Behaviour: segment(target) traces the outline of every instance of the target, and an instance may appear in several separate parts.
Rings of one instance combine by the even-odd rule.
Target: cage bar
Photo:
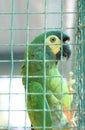
[[[27,113],[33,111],[37,113],[38,109],[27,109],[26,104],[28,104],[28,95],[43,95],[44,98],[43,109],[38,110],[43,112],[44,117],[43,122],[43,126],[38,126],[34,128],[42,128],[42,130],[46,130],[46,112],[51,110],[47,110],[45,102],[46,98],[46,95],[50,95],[50,93],[46,93],[46,78],[54,78],[57,76],[46,76],[46,62],[56,62],[56,60],[50,60],[50,61],[46,59],[46,47],[45,43],[46,35],[46,31],[58,29],[59,30],[66,31],[71,37],[71,41],[70,46],[72,47],[73,53],[70,59],[66,64],[61,58],[59,70],[65,79],[65,81],[68,77],[68,72],[73,71],[76,82],[74,86],[76,90],[73,96],[75,100],[74,104],[78,105],[75,116],[77,117],[76,126],[71,130],[85,130],[85,90],[84,92],[85,86],[85,42],[85,0],[70,0],[68,5],[68,0],[26,0],[22,1],[16,0],[9,0],[8,2],[5,0],[1,0],[0,11],[0,85],[0,129],[15,130],[31,130],[31,123],[27,114]],[[36,36],[44,31],[45,33],[44,43],[41,46],[44,48],[43,54],[45,59],[36,60],[36,59],[31,60],[28,58],[29,52],[29,46],[33,46],[31,42]],[[44,83],[44,89],[43,93],[29,93],[28,90],[29,83],[28,79],[32,79],[33,78],[42,78]],[[44,70],[43,75],[33,76],[28,76],[29,70],[29,62],[44,63],[43,66]],[[26,75],[24,76],[20,75],[20,70],[23,62],[27,61],[26,62]],[[26,87],[25,91],[21,81],[22,77],[26,78]],[[62,92],[62,76],[61,79],[61,103],[63,94],[67,94]],[[26,52],[26,59],[23,59],[25,50]],[[35,48],[41,45],[40,44],[34,44]],[[53,126],[52,130],[57,127],[59,126]],[[62,125],[59,130],[63,130]],[[63,113],[61,110],[61,118]],[[17,121],[18,117],[20,120]],[[61,50],[63,54],[63,50],[61,49]],[[16,102],[16,107],[15,105]],[[61,107],[62,109],[62,104]]]

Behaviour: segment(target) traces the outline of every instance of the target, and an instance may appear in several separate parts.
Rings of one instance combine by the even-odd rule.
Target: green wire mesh
[[[81,0],[80,3],[79,7],[80,6],[79,10],[80,9],[79,11],[80,15],[80,22],[79,23],[80,27],[79,25],[80,29],[79,27],[80,37],[81,50],[80,53],[81,56],[80,61],[81,59],[80,64],[80,73],[81,71],[80,78],[80,83],[82,87],[81,94],[82,99],[81,102],[81,114],[80,112],[81,116],[81,125],[82,129],[85,129],[85,89],[84,91],[85,87],[85,65],[84,67],[85,61],[85,42],[84,44],[85,40],[85,10],[84,5],[85,7],[85,1]]]
[[[85,130],[85,91],[84,93],[85,85],[85,42],[84,44],[85,38],[85,11],[85,1],[83,0],[77,0],[76,3],[77,7],[77,11],[70,12],[70,13],[65,11],[64,7],[67,1],[65,0],[58,0],[58,1],[54,0],[55,4],[62,3],[58,6],[58,10],[56,7],[55,11],[51,9],[51,11],[48,11],[50,7],[47,6],[48,2],[51,2],[51,0],[43,0],[43,10],[40,10],[36,11],[35,7],[33,11],[32,12],[31,8],[33,0],[25,0],[25,5],[23,3],[23,9],[25,7],[24,12],[23,10],[19,11],[15,11],[16,9],[16,0],[10,0],[9,3],[10,9],[5,11],[0,10],[0,20],[2,17],[7,17],[8,21],[10,21],[10,26],[1,26],[0,29],[1,34],[4,34],[1,32],[4,32],[9,38],[8,42],[3,44],[2,40],[0,40],[0,51],[1,49],[0,56],[0,61],[1,67],[0,65],[1,70],[0,79],[6,78],[10,78],[8,97],[9,95],[8,102],[8,110],[5,111],[8,112],[8,119],[7,126],[0,124],[0,129],[8,129],[8,130],[21,128],[19,129],[27,129],[31,128],[27,126],[27,111],[31,111],[26,108],[24,109],[26,110],[21,110],[25,112],[25,126],[23,127],[12,126],[10,122],[10,111],[14,111],[15,110],[10,110],[11,94],[12,80],[14,78],[21,78],[20,74],[20,70],[22,62],[24,61],[23,58],[24,52],[26,49],[26,54],[28,57],[28,47],[31,40],[32,39],[38,34],[44,31],[45,32],[48,30],[55,29],[55,28],[67,31],[72,30],[76,32],[74,37],[73,39],[74,43],[71,44],[74,51],[74,55],[70,60],[69,68],[67,72],[63,72],[64,69],[65,71],[65,65],[63,68],[63,63],[61,62],[62,64],[60,69],[62,74],[64,73],[65,77],[67,77],[67,73],[71,68],[74,73],[74,76],[76,80],[76,86],[77,96],[75,93],[74,98],[76,98],[75,104],[77,102],[78,105],[77,114],[76,114],[78,118],[76,130]],[[68,13],[69,17],[71,13],[77,16],[77,22],[75,27],[65,27],[64,25],[66,21],[62,20]],[[30,21],[35,22],[36,21],[32,21],[37,17],[34,16],[38,16],[43,18],[42,26],[31,26]],[[45,53],[46,49],[44,46],[44,101],[46,97],[46,72]],[[18,16],[23,16],[23,21],[25,26],[23,27],[21,26],[15,27],[15,22]],[[25,40],[22,40],[20,44],[18,40],[14,40],[19,38],[17,37],[19,36],[15,36],[16,32],[18,32],[18,31],[23,33],[25,32],[24,37],[25,35]],[[49,17],[53,18],[57,16],[58,16],[59,20],[60,21],[56,20],[56,23],[52,23],[60,26],[57,26],[51,24],[53,26],[48,26],[51,21],[47,18]],[[44,121],[43,130],[45,130],[46,123],[45,120],[46,116],[45,109],[45,101],[44,104]],[[28,92],[26,90],[25,95],[25,99],[28,103],[27,98]],[[8,49],[8,55],[4,50],[4,53],[2,52],[3,48]],[[27,66],[28,66],[29,66],[28,61],[29,60],[27,57],[26,62]],[[26,77],[28,77],[28,71],[28,67],[25,69],[27,70]],[[26,82],[26,86],[28,86],[28,78],[27,78]],[[3,6],[6,6],[7,2],[8,1],[4,0],[5,5]],[[18,46],[20,50],[21,48],[21,52],[15,51],[18,50]],[[0,109],[0,114],[5,110]],[[0,93],[0,97],[6,93]],[[24,95],[24,92],[20,94]],[[15,92],[14,95],[18,95]],[[26,21],[24,21],[25,17]],[[5,53],[5,57],[3,54]]]

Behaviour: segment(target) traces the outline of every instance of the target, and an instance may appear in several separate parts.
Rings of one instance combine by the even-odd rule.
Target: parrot
[[[70,39],[69,35],[64,32],[64,31],[55,29],[57,30],[46,31],[42,33],[35,37],[32,41],[27,47],[27,51],[25,52],[23,64],[21,68],[22,82],[25,88],[26,96],[26,104],[28,112],[28,115],[30,119],[31,123],[31,130],[71,130],[72,123],[71,121],[73,117],[72,118],[71,111],[71,106],[72,100],[71,96],[70,91],[59,70],[59,61],[63,59],[66,59],[66,61],[70,58],[72,51],[71,47],[69,43]]]

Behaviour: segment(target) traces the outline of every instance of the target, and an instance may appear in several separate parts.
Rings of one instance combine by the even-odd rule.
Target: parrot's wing
[[[29,117],[30,119],[33,127],[37,127],[33,129],[37,130],[39,130],[37,129],[41,130],[45,127],[44,126],[48,127],[46,130],[52,130],[50,127],[52,127],[52,123],[50,111],[49,106],[46,99],[44,101],[44,92],[42,87],[40,83],[36,82],[33,82],[29,83],[28,93],[29,92],[27,97],[28,99],[27,98],[28,104],[27,102],[27,107],[29,110],[28,109]]]

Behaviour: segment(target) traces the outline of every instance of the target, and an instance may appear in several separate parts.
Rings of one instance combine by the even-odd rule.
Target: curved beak
[[[71,55],[71,49],[70,45],[66,44],[68,45],[64,44],[66,45],[63,45],[63,57],[67,57],[65,58],[69,59]]]
[[[62,56],[66,58],[67,59],[69,59],[71,55],[71,48],[69,44],[65,42],[62,46],[60,50],[56,55],[56,59],[59,60],[60,60]]]

